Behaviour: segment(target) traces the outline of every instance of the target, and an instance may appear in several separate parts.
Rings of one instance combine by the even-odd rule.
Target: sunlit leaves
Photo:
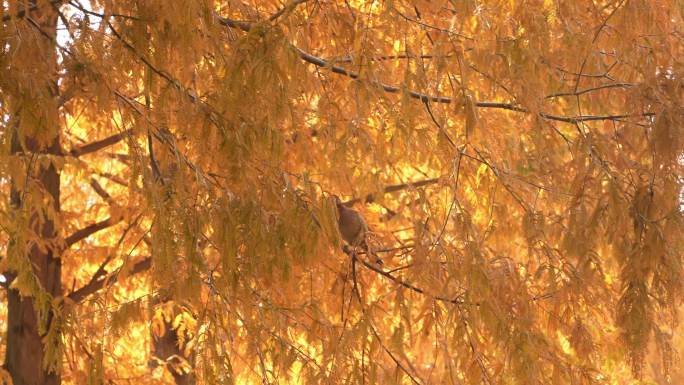
[[[97,383],[122,378],[151,383],[174,381],[171,373],[195,376],[200,383],[594,383],[628,381],[628,366],[646,379],[676,372],[677,318],[682,292],[681,152],[682,48],[677,31],[682,15],[673,2],[612,2],[494,1],[290,2],[233,0],[225,2],[106,1],[63,5],[72,35],[59,60],[34,65],[19,44],[44,44],[28,24],[14,34],[18,20],[3,25],[2,38],[8,50],[0,59],[5,71],[0,83],[4,120],[2,186],[7,203],[10,189],[22,192],[22,207],[3,206],[2,230],[10,241],[1,268],[17,273],[12,287],[34,300],[54,369],[59,359],[67,381]],[[60,250],[64,294],[83,286],[97,273],[100,290],[62,315],[60,298],[51,298],[37,282],[41,270],[26,257],[32,251]],[[361,250],[343,252],[332,195],[353,200],[371,227],[370,243],[385,263],[380,268]],[[69,234],[109,215],[123,220],[64,251],[59,248]],[[86,157],[69,156],[68,149],[129,129],[130,136]],[[61,211],[51,203],[40,174],[51,166],[61,172]],[[157,369],[147,368],[154,340],[175,335],[173,354],[157,358]],[[26,138],[48,142],[58,131],[64,152],[33,153]],[[55,239],[26,229],[50,220],[58,224]],[[452,105],[416,99],[415,92],[448,97]],[[301,51],[322,58],[327,66],[301,61]],[[26,153],[12,154],[12,129]],[[440,177],[438,182],[415,187],[412,182]],[[150,256],[151,270],[135,268]],[[106,193],[92,190],[91,177]],[[48,322],[51,308],[59,322]],[[387,185],[403,186],[385,194]],[[397,87],[388,94],[381,84]],[[217,14],[234,22],[221,24]],[[38,87],[54,79],[55,87]]]

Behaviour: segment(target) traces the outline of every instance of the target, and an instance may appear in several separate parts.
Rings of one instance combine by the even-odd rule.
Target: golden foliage
[[[680,1],[605,1],[288,1],[51,1],[6,1],[2,8],[0,193],[1,267],[12,288],[33,303],[43,347],[43,368],[59,373],[64,383],[206,383],[597,384],[643,380],[666,384],[684,380],[675,356],[682,342],[677,313],[682,301],[682,137],[684,82],[683,8]],[[370,225],[373,248],[385,262],[382,266],[340,240],[332,194],[351,199]],[[59,258],[61,273],[50,279],[37,257]],[[172,334],[176,342],[163,358],[151,346]],[[58,195],[48,188],[49,169],[59,172]]]

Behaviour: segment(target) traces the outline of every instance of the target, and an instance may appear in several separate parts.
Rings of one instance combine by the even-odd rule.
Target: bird
[[[333,198],[337,208],[338,227],[343,240],[350,246],[354,248],[360,247],[370,255],[373,255],[376,259],[376,263],[382,265],[382,260],[372,252],[367,243],[367,238],[369,231],[368,225],[363,217],[358,211],[348,207],[343,204],[338,196],[334,195]]]

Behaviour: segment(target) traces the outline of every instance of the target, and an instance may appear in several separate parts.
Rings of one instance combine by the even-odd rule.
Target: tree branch
[[[129,184],[123,178],[119,177],[118,176],[111,173],[105,172],[96,172],[97,175],[101,177],[109,180],[124,187],[129,187]]]
[[[282,8],[273,14],[267,19],[272,22],[274,21],[287,12],[290,12],[300,4],[301,4],[306,2],[310,0],[295,0],[288,4],[286,5]]]
[[[92,178],[91,177],[90,184],[90,185],[97,194],[106,202],[111,206],[116,205],[118,205],[117,204],[112,197],[99,183],[96,179]]]
[[[80,241],[97,232],[112,226],[119,222],[124,218],[120,217],[116,218],[111,217],[99,222],[93,223],[83,228],[78,230],[69,236],[65,240],[65,248],[68,248],[74,244]]]
[[[634,86],[634,84],[628,83],[612,83],[610,84],[606,84],[594,87],[588,88],[574,92],[561,92],[548,95],[545,98],[547,99],[559,97],[572,96],[578,96],[586,93],[603,89],[612,88],[630,88]]]
[[[353,294],[355,294],[361,308],[363,314],[368,316],[369,325],[371,330],[378,342],[384,350],[395,363],[399,369],[403,371],[411,380],[413,384],[417,385],[421,385],[421,384],[408,369],[404,367],[400,360],[392,353],[390,349],[386,347],[372,322],[372,316],[367,315],[367,311],[360,293],[356,269],[356,263],[358,259],[352,252],[351,256],[353,289],[352,290]],[[408,365],[415,373],[415,369],[411,364],[409,360],[406,361]]]
[[[611,115],[590,115],[564,116],[551,114],[540,112],[538,115],[545,119],[574,124],[581,122],[607,120],[611,120],[615,121],[632,117],[646,117],[655,116],[654,112],[647,112],[635,114]],[[430,102],[449,104],[458,102],[458,100],[451,97],[435,95],[431,95],[387,84],[377,81],[370,81],[370,83],[389,93],[396,93],[407,92],[410,97],[421,101],[425,103]],[[329,61],[317,56],[311,54],[293,45],[291,45],[301,59],[311,64],[329,69],[331,72],[346,76],[352,79],[359,79],[359,74],[342,67],[334,65]],[[488,108],[508,110],[516,112],[529,113],[528,109],[511,103],[491,102],[476,102],[475,105],[480,108]],[[215,17],[219,23],[225,26],[242,30],[246,32],[251,30],[252,24],[248,22],[234,20],[223,17],[215,13]]]
[[[388,186],[383,189],[383,193],[390,193],[403,190],[409,188],[415,188],[429,185],[434,184],[439,182],[440,178],[433,178],[429,179],[413,182],[411,182],[393,185]],[[372,203],[376,198],[376,194],[369,194],[362,198],[354,198],[350,200],[342,203],[343,205],[348,206],[363,200],[364,203]]]
[[[69,151],[69,155],[77,157],[98,151],[99,150],[115,144],[119,142],[127,136],[133,133],[131,128],[122,132],[97,141],[93,142],[80,146],[74,148]]]
[[[52,0],[47,4],[40,4],[42,5],[35,4],[28,7],[28,9],[23,9],[12,15],[6,15],[2,17],[2,21],[5,22],[12,20],[18,20],[22,19],[31,13],[46,5],[50,5],[55,6],[60,4],[66,0]]]
[[[442,296],[434,296],[425,292],[425,290],[405,281],[401,280],[390,273],[360,258],[356,258],[356,254],[351,249],[345,245],[342,250],[350,257],[354,258],[361,263],[368,269],[373,271],[392,281],[397,284],[417,293],[427,296],[435,300],[456,305],[461,305],[468,304],[462,300],[463,293],[453,298],[450,298]]]
[[[474,38],[463,34],[446,29],[435,26],[412,18],[407,16],[396,9],[393,11],[398,14],[400,17],[409,22],[414,23],[425,28],[434,30],[452,36],[472,41],[475,40]]]
[[[88,296],[95,293],[104,287],[113,285],[117,280],[112,279],[107,279],[107,272],[103,269],[97,271],[101,274],[96,273],[89,283],[65,296],[75,303],[80,303]],[[152,259],[151,257],[147,257],[132,266],[129,272],[129,275],[134,275],[149,270],[151,267]],[[119,270],[113,274],[118,274]]]
[[[449,54],[443,55],[435,55],[423,54],[419,55],[405,54],[400,54],[396,55],[384,55],[367,58],[372,61],[386,61],[390,60],[411,59],[421,59],[428,60],[426,59],[447,58],[454,56]],[[337,63],[352,63],[354,58],[350,55],[347,55],[339,58],[329,58],[327,61]]]

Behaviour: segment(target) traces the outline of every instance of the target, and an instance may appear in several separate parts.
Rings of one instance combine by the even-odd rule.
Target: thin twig
[[[425,186],[437,183],[440,181],[440,178],[433,178],[429,179],[412,182],[404,183],[393,185],[388,186],[383,189],[383,193],[390,193],[399,191],[411,188],[416,188]],[[350,206],[354,204],[363,200],[364,203],[370,203],[374,202],[377,197],[376,194],[369,194],[362,198],[354,198],[342,203],[346,206]]]
[[[367,268],[377,273],[399,285],[417,293],[427,296],[438,301],[450,303],[456,305],[462,305],[467,304],[462,299],[463,293],[460,294],[453,298],[450,298],[442,296],[433,296],[427,293],[425,290],[398,278],[381,268],[375,266],[362,259],[358,259],[360,263],[364,265]],[[354,258],[355,258],[355,253],[346,246],[342,249],[346,254]]]
[[[365,307],[358,288],[358,282],[356,268],[356,262],[360,260],[353,253],[351,261],[352,265],[353,293],[355,294],[361,308],[362,312],[368,319],[370,328],[375,338],[383,349],[402,372],[403,371],[415,385],[422,385],[414,376],[395,356],[385,345],[379,335],[372,322],[370,315]]]
[[[286,5],[282,8],[273,14],[267,19],[270,23],[274,21],[287,12],[290,12],[300,4],[301,4],[306,2],[310,0],[295,0],[288,4]]]
[[[547,99],[559,97],[572,96],[576,96],[595,91],[603,89],[612,88],[630,88],[635,85],[631,83],[612,83],[610,84],[606,84],[599,86],[593,87],[571,92],[562,92],[550,94],[545,97]]]
[[[545,119],[558,121],[573,124],[581,122],[611,120],[615,121],[628,118],[656,116],[654,112],[646,112],[634,114],[602,115],[591,115],[563,116],[540,112],[538,115]],[[423,102],[432,102],[448,104],[455,103],[458,101],[451,97],[428,94],[406,89],[407,88],[390,85],[377,81],[370,81],[371,84],[389,93],[400,93],[405,92],[412,98],[417,99]],[[317,56],[311,54],[293,45],[291,45],[301,59],[311,64],[328,69],[334,73],[346,76],[352,79],[360,79],[359,74],[347,69],[333,64],[329,61]],[[530,110],[515,104],[499,102],[476,102],[475,105],[479,108],[488,108],[505,110],[524,113],[530,113]],[[220,24],[232,28],[236,28],[247,32],[251,30],[252,24],[248,22],[234,20],[223,17],[215,13],[215,17]]]

